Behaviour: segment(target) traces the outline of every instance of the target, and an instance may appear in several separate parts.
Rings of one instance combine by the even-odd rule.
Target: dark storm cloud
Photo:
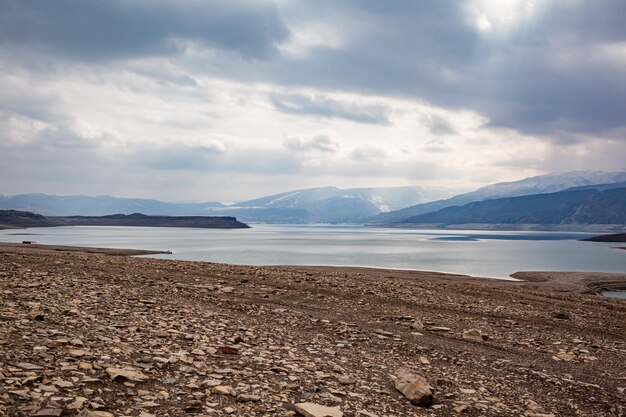
[[[516,129],[522,132],[549,135],[557,131],[603,132],[626,124],[626,76],[622,49],[622,63],[594,61],[594,51],[606,43],[626,42],[626,8],[622,1],[606,0],[573,2],[565,1],[551,1],[539,6],[536,16],[515,26],[482,34],[474,27],[467,4],[454,1],[420,2],[384,2],[356,1],[344,1],[335,7],[347,19],[358,20],[356,34],[341,48],[319,47],[304,57],[286,59],[274,71],[284,82],[301,83],[329,88],[358,90],[366,93],[389,94],[419,98],[443,107],[472,109],[488,116],[491,125]],[[560,62],[564,53],[571,61]]]
[[[331,99],[322,95],[311,96],[299,94],[273,94],[269,97],[273,105],[278,111],[289,114],[306,115],[330,118],[336,118],[348,120],[360,123],[391,125],[388,114],[389,109],[384,106],[361,105],[353,103],[343,102]]]
[[[236,51],[246,58],[258,58],[267,56],[275,51],[275,44],[286,39],[290,33],[279,17],[277,8],[272,2],[264,1],[194,0],[175,2],[160,0],[57,0],[53,1],[31,0],[2,0],[0,4],[0,38],[4,45],[39,49],[48,53],[65,55],[86,60],[135,57],[144,55],[165,54],[177,49],[174,40],[188,40],[219,48]]]
[[[475,28],[476,18],[471,3],[448,0],[429,1],[329,0],[279,2],[261,1],[239,2],[230,1],[96,0],[4,0],[0,2],[0,48],[7,59],[25,59],[9,51],[41,52],[64,59],[69,57],[87,62],[109,58],[126,59],[155,55],[171,56],[188,42],[215,49],[214,54],[186,55],[172,61],[184,70],[178,82],[194,86],[196,76],[215,76],[243,82],[271,82],[284,87],[303,86],[326,91],[336,90],[420,100],[449,109],[471,109],[485,116],[490,126],[516,129],[522,133],[539,134],[559,145],[569,133],[586,133],[596,136],[612,135],[609,130],[626,126],[626,75],[624,51],[626,40],[626,8],[622,0],[538,1],[536,15],[507,27],[481,33]],[[270,97],[275,109],[284,113],[351,120],[360,123],[390,124],[388,109],[339,102],[324,95],[275,94]],[[302,27],[320,22],[336,30],[340,41],[337,45],[318,45],[292,55],[279,49]],[[434,125],[434,134],[447,132],[445,124]],[[611,57],[610,44],[619,45]],[[523,13],[512,9],[517,18]]]

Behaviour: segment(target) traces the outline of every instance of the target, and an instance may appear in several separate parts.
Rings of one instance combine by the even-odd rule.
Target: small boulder
[[[300,403],[295,405],[296,412],[303,416],[308,417],[343,417],[343,413],[339,407],[327,407],[322,405],[306,402],[308,403]]]
[[[140,371],[132,368],[122,368],[110,367],[105,370],[109,375],[113,381],[121,381],[128,380],[136,382],[142,382],[148,379],[148,377]]]
[[[433,404],[434,398],[433,394],[434,390],[423,377],[411,373],[404,369],[400,369],[396,375],[395,384],[395,388],[411,401],[412,404],[420,406],[429,406]]]
[[[417,318],[412,322],[411,327],[412,329],[417,330],[422,330],[424,329],[424,325],[422,321],[418,318]]]
[[[483,340],[483,336],[480,330],[476,329],[468,329],[470,330],[465,330],[462,335],[463,339],[469,340],[477,342],[482,342]]]

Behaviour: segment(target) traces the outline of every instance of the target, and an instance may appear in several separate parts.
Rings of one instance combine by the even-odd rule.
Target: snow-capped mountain
[[[480,188],[472,192],[458,195],[448,199],[422,203],[399,210],[377,215],[368,221],[372,223],[392,223],[402,221],[410,217],[436,211],[450,206],[461,206],[474,201],[481,201],[498,198],[522,196],[536,194],[558,192],[568,188],[598,184],[606,184],[622,182],[626,181],[626,171],[611,172],[597,171],[573,171],[569,172],[557,173],[525,178],[517,181],[497,183]]]
[[[172,203],[152,200],[103,196],[61,196],[42,194],[28,194],[12,196],[0,196],[0,209],[19,209],[52,216],[86,215],[97,216],[115,214],[143,213],[149,215],[174,215],[235,216],[242,221],[280,223],[345,223],[356,222],[384,211],[393,210],[443,197],[440,191],[427,191],[419,187],[362,188],[346,189],[339,189],[334,186],[291,191],[228,205],[213,202],[205,203]]]
[[[233,215],[245,221],[304,223],[346,223],[357,222],[385,211],[393,210],[422,202],[431,201],[440,197],[443,193],[439,191],[427,191],[419,187],[411,186],[404,187],[388,187],[341,189],[334,187],[326,187],[298,190],[272,195],[238,203],[218,210],[223,213]]]
[[[370,203],[382,212],[395,210],[418,203],[432,201],[442,196],[441,192],[428,191],[416,186],[399,187],[360,188],[342,189],[334,187],[326,187],[296,190],[255,199],[235,204],[236,207],[273,208],[306,208],[307,205],[315,203],[331,198],[357,198]]]

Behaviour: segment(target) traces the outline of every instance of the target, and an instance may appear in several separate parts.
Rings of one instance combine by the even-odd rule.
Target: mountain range
[[[626,171],[613,172],[595,171],[571,171],[573,172],[557,173],[525,178],[517,181],[497,183],[483,187],[471,192],[458,195],[451,198],[413,205],[399,210],[379,214],[366,221],[371,224],[384,224],[402,222],[406,219],[423,214],[434,212],[447,207],[460,206],[473,202],[500,198],[557,192],[573,187],[626,182]]]
[[[608,225],[626,225],[626,182],[614,184],[597,186],[576,187],[554,193],[536,194],[524,196],[493,199],[469,203],[465,205],[449,207],[433,212],[407,218],[399,223],[424,224],[443,226],[474,224],[517,224],[566,225],[576,224],[581,225],[603,224]]]
[[[50,216],[70,216],[74,215],[95,216],[140,213],[151,215],[190,216],[235,216],[245,222],[290,223],[336,223],[357,222],[385,211],[394,210],[418,203],[430,201],[440,198],[446,194],[440,191],[427,190],[413,186],[393,187],[340,189],[335,187],[326,187],[298,190],[272,195],[228,205],[218,202],[192,203],[173,203],[147,199],[125,198],[106,196],[60,196],[44,194],[24,194],[12,196],[0,196],[0,209],[12,209],[29,211]]]
[[[234,216],[245,222],[284,223],[298,224],[307,223],[354,223],[376,225],[406,225],[412,223],[460,224],[475,223],[492,223],[515,224],[522,222],[594,224],[609,221],[619,223],[623,211],[620,191],[608,191],[626,183],[626,172],[576,171],[531,177],[516,181],[493,184],[449,198],[441,199],[446,193],[415,187],[393,187],[341,189],[334,187],[326,187],[296,190],[230,204],[215,202],[193,203],[175,203],[156,200],[99,196],[59,196],[43,194],[26,194],[11,196],[0,196],[0,209],[25,210],[49,216],[98,216],[139,213],[148,215],[185,216]]]

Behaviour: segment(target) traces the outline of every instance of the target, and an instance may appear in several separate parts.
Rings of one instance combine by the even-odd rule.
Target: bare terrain
[[[0,416],[134,416],[381,416],[623,416],[626,412],[626,301],[579,293],[597,290],[599,281],[619,286],[626,282],[626,275],[529,273],[521,274],[526,281],[510,282],[425,272],[319,267],[252,267],[15,248],[0,246]],[[417,407],[393,385],[402,368],[402,378],[420,375],[433,390],[433,404]]]

